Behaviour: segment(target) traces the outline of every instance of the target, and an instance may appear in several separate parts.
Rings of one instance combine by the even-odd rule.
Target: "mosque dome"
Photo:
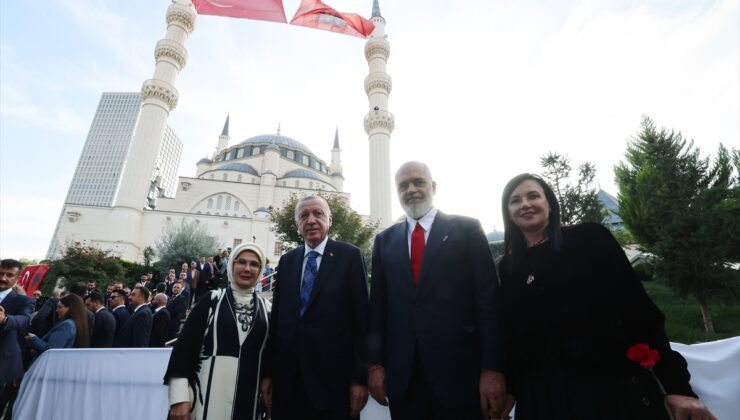
[[[294,169],[284,174],[282,178],[303,178],[314,179],[320,181],[324,181],[319,175],[314,172],[308,170],[302,169]]]
[[[292,138],[286,136],[274,134],[263,134],[265,135],[260,135],[249,138],[239,143],[239,145],[247,146],[250,145],[269,145],[274,144],[278,146],[282,146],[298,150],[307,154],[314,155],[313,152],[300,142]]]
[[[259,176],[257,170],[250,165],[242,163],[229,163],[222,165],[214,170],[229,170],[241,172]]]

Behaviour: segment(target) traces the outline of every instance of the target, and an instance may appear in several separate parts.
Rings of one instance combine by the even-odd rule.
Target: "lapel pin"
[[[332,252],[330,252],[329,255],[331,257],[333,257],[334,256]]]
[[[445,242],[448,237],[448,235],[445,235],[442,241]]]

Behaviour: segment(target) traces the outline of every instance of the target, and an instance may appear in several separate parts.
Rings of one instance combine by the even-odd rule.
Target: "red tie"
[[[411,252],[410,259],[414,284],[417,286],[422,264],[425,246],[424,231],[418,221],[411,235]]]

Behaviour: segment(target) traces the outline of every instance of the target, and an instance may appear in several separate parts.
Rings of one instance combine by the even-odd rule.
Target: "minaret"
[[[388,98],[392,85],[391,79],[385,70],[390,53],[390,46],[385,34],[385,20],[381,15],[378,0],[374,0],[371,21],[376,25],[365,46],[365,56],[368,62],[369,73],[365,80],[365,90],[369,100],[369,112],[364,120],[364,126],[369,139],[370,163],[370,217],[379,222],[380,229],[391,225],[391,180],[390,157],[390,136],[394,128],[394,117],[388,110]]]
[[[228,114],[221,134],[219,137],[217,150],[217,154],[224,150],[224,149],[228,148],[228,144],[230,140],[229,133],[229,119],[230,115]]]
[[[189,0],[173,0],[166,13],[167,32],[164,38],[157,42],[154,54],[156,62],[153,78],[143,82],[141,91],[142,103],[139,119],[130,144],[129,155],[121,179],[114,207],[125,208],[140,212],[152,204],[146,201],[153,181],[152,176],[161,145],[169,112],[177,106],[178,92],[174,85],[179,72],[187,63],[187,51],[183,44],[194,29],[196,14]]]
[[[335,132],[334,144],[331,153],[331,162],[329,168],[329,172],[334,186],[339,192],[343,191],[343,183],[344,179],[343,174],[343,168],[341,162],[341,150],[339,145],[338,126]]]

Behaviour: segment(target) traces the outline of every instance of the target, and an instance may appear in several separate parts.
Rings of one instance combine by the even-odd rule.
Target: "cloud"
[[[0,238],[0,255],[4,258],[31,258],[40,259],[44,258],[58,219],[61,208],[59,201],[35,195],[15,195],[1,194],[0,200],[4,204],[0,208],[0,226],[2,226],[2,234]]]

